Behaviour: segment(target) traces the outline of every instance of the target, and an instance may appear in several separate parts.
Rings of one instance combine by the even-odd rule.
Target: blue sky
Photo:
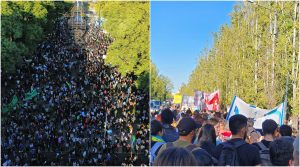
[[[170,78],[174,86],[173,92],[176,92],[180,87],[182,83],[187,83],[190,74],[196,66],[200,55],[204,48],[211,47],[213,40],[212,32],[218,32],[221,26],[226,23],[230,24],[230,13],[233,9],[233,6],[238,2],[224,1],[197,1],[183,2],[175,1],[171,2],[161,1],[151,1],[151,8],[151,59],[156,65],[160,73]]]

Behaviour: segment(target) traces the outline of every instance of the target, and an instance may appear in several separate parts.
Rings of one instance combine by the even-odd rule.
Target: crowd
[[[131,165],[148,164],[149,144],[149,138],[148,93],[138,89],[134,84],[136,78],[132,73],[122,77],[117,68],[104,64],[104,57],[107,47],[112,41],[106,33],[98,27],[91,27],[85,35],[85,43],[81,46],[76,44],[65,18],[61,18],[57,21],[53,33],[48,35],[46,40],[39,45],[34,56],[29,60],[25,60],[26,64],[16,66],[16,73],[2,72],[2,104],[8,104],[14,95],[18,97],[18,105],[14,106],[8,113],[2,113],[1,130],[1,162],[3,166],[10,165],[14,166],[25,165]],[[31,99],[24,99],[26,92],[35,90],[38,94]]]
[[[160,111],[151,113],[151,122],[150,165],[161,166],[252,166],[260,165],[265,166],[299,166],[299,134],[292,136],[292,128],[288,125],[283,125],[279,126],[274,120],[268,119],[263,122],[262,127],[262,132],[253,128],[254,120],[241,115],[233,115],[227,123],[224,116],[221,112],[199,111],[197,110],[193,112],[189,109],[181,111],[178,106],[164,107]]]

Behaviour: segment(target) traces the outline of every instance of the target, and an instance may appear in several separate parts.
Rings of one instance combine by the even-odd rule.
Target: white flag
[[[277,124],[281,125],[283,124],[284,112],[284,103],[279,104],[278,106],[270,110],[262,109],[252,105],[248,104],[241,99],[239,97],[235,96],[228,112],[228,114],[226,120],[229,121],[229,118],[234,115],[239,114],[241,114],[247,117],[248,118],[254,118],[254,128],[258,129],[262,129],[262,124],[264,120],[269,119],[273,119]]]

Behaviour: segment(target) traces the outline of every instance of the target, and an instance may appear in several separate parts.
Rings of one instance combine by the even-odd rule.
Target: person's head
[[[217,118],[214,117],[210,119],[206,122],[209,124],[213,125],[216,133],[216,135],[218,135],[220,131],[219,126],[220,126],[219,121]]]
[[[232,115],[234,116],[230,117],[229,122],[229,128],[232,134],[233,135],[234,135],[241,138],[246,139],[247,131],[247,118],[245,116],[238,114],[236,115]]]
[[[249,144],[256,143],[260,141],[261,135],[259,131],[255,131],[257,130],[252,126],[248,124],[247,137],[246,143],[247,141]]]
[[[197,164],[197,162],[194,156],[191,152],[184,148],[170,147],[172,148],[168,148],[162,151],[156,158],[153,165],[156,166],[196,166]]]
[[[161,116],[161,120],[163,124],[172,124],[174,119],[174,116],[172,111],[168,108],[167,108],[163,110],[162,109]]]
[[[200,125],[196,123],[193,119],[189,117],[184,117],[186,118],[182,118],[178,124],[177,127],[180,138],[186,140],[190,142],[192,142],[195,136],[195,133],[196,129],[200,128]]]
[[[283,136],[292,136],[292,128],[290,126],[286,125],[281,125],[279,129],[279,131],[282,137]]]
[[[272,135],[274,138],[278,136],[279,132],[278,128],[278,124],[273,120],[272,119],[269,119],[265,120],[262,124],[262,129],[265,137],[267,135]]]
[[[186,115],[190,117],[192,116],[192,112],[189,107],[187,111],[186,110]]]
[[[155,120],[152,120],[151,123],[151,135],[157,135],[162,136],[162,125],[159,121]]]
[[[254,119],[252,118],[248,118],[247,121],[248,127],[253,127],[254,125]]]
[[[292,165],[293,157],[293,145],[289,142],[285,140],[281,139],[277,139],[270,143],[269,147],[270,157],[271,163],[275,166],[285,166]]]
[[[219,122],[220,121],[216,118],[214,117],[210,119],[209,118],[208,123],[214,126],[217,126]]]
[[[293,163],[294,166],[299,166],[299,134],[295,139],[293,145],[294,149],[293,153],[293,157],[294,163],[293,161],[294,165]]]
[[[209,124],[205,124],[203,127],[202,126],[200,131],[198,140],[200,145],[201,146],[203,142],[209,142],[214,144],[215,146],[216,144],[216,134],[214,126]]]

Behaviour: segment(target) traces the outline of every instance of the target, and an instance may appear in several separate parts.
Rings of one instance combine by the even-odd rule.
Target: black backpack
[[[237,148],[247,143],[243,140],[240,140],[236,142],[232,142],[228,141],[224,143],[221,143],[223,146],[221,154],[218,161],[218,165],[221,166],[240,166],[239,159],[237,151]]]
[[[269,148],[268,148],[261,142],[259,142],[257,143],[260,148],[259,152],[260,154],[261,162],[261,166],[272,166],[272,164],[270,160]]]

